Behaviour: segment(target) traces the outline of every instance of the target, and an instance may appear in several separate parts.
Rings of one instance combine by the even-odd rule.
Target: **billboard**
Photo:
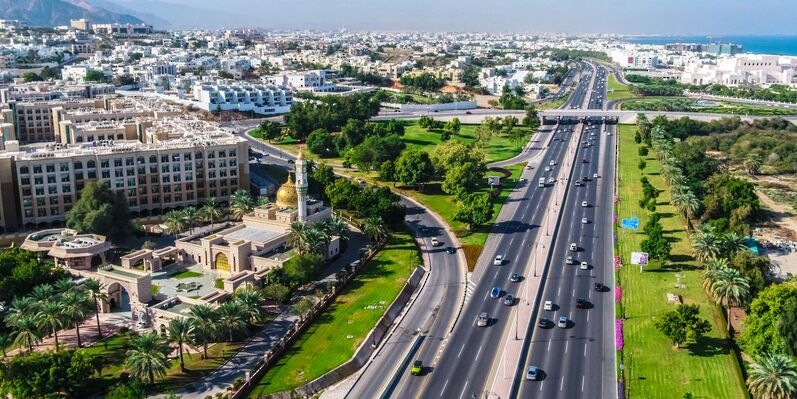
[[[500,185],[500,177],[498,176],[488,176],[488,184],[491,186],[496,186]]]
[[[625,218],[621,220],[621,227],[624,229],[631,229],[635,230],[639,228],[639,218],[637,217],[633,217],[629,218]]]
[[[648,257],[648,253],[640,252],[632,252],[631,255],[631,264],[636,265],[647,265],[648,263],[649,258]]]

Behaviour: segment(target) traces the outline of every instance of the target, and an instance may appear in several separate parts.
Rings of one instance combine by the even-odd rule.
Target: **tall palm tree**
[[[68,277],[64,277],[55,282],[54,287],[55,291],[61,294],[65,293],[69,291],[75,287],[75,281]]]
[[[53,300],[57,294],[57,292],[54,287],[50,284],[44,283],[45,284],[40,284],[34,287],[31,292],[30,297],[40,304],[45,304]]]
[[[387,236],[387,229],[381,217],[369,217],[364,220],[363,225],[363,231],[366,235],[372,241],[379,241]]]
[[[102,303],[109,303],[109,297],[107,293],[103,292],[105,288],[103,284],[101,284],[99,280],[93,279],[88,279],[83,284],[86,294],[90,301],[94,303],[94,307],[97,326],[98,335],[101,340],[103,338],[100,324],[99,315],[102,309]]]
[[[189,206],[182,209],[181,213],[185,223],[189,230],[189,234],[192,234],[197,221],[198,216],[198,212],[196,208],[192,206]]]
[[[719,238],[719,242],[720,250],[728,256],[729,256],[736,252],[747,249],[746,238],[743,237],[733,232],[723,233]]]
[[[190,340],[193,334],[194,325],[186,318],[176,318],[171,320],[168,326],[168,334],[169,340],[177,345],[180,361],[181,373],[186,371],[184,363],[184,344]]]
[[[789,356],[781,354],[769,354],[763,356],[759,361],[749,364],[747,383],[750,391],[756,399],[789,399],[797,397],[797,362]]]
[[[190,320],[194,328],[194,340],[203,344],[203,358],[207,358],[207,347],[210,340],[216,332],[217,328],[217,323],[218,317],[214,309],[207,305],[196,305],[191,308],[190,315]]]
[[[212,225],[215,221],[220,219],[223,215],[223,213],[215,198],[211,197],[206,200],[204,204],[199,211],[200,215]]]
[[[729,337],[730,339],[730,333],[731,323],[730,314],[732,307],[739,306],[746,300],[750,292],[749,282],[738,270],[729,268],[718,269],[717,275],[710,287],[710,291],[715,301],[726,306]]]
[[[33,297],[17,297],[12,300],[11,305],[6,315],[5,320],[8,325],[15,325],[19,319],[27,317],[35,317],[38,313],[40,305]]]
[[[37,324],[38,324],[35,317],[26,315],[17,319],[13,325],[16,335],[14,343],[20,346],[26,346],[32,353],[34,342],[37,342],[41,340]]]
[[[761,154],[754,152],[749,153],[743,162],[743,165],[748,175],[757,175],[760,171],[763,161]]]
[[[326,231],[315,226],[306,229],[305,234],[305,238],[308,251],[325,257],[327,248],[331,238]]]
[[[686,188],[677,190],[673,190],[671,204],[676,207],[686,220],[687,224],[687,229],[691,231],[691,221],[699,210],[701,205],[700,201],[694,193],[688,187]],[[687,187],[685,186],[677,186],[680,187]]]
[[[334,214],[326,221],[328,231],[334,236],[338,236],[341,241],[347,241],[350,237],[351,233],[348,226],[343,219]]]
[[[293,247],[298,254],[303,254],[308,252],[310,248],[307,235],[308,231],[310,228],[302,222],[297,221],[292,223],[291,223],[288,237],[287,238],[287,242],[289,246]]]
[[[263,311],[262,307],[264,299],[261,290],[250,289],[246,289],[240,289],[234,292],[234,301],[240,305],[242,314],[246,316],[247,322],[251,325],[262,320],[263,318]]]
[[[82,347],[82,343],[80,333],[80,324],[84,321],[91,310],[93,303],[90,303],[88,298],[82,290],[73,290],[64,294],[63,298],[62,311],[68,322],[70,322],[75,326],[77,342],[78,347]]]
[[[696,233],[692,235],[692,241],[693,253],[696,258],[702,262],[718,257],[720,254],[721,250],[719,241],[713,228],[707,226],[703,226]]]
[[[704,268],[711,270],[717,270],[730,267],[728,260],[725,258],[715,258],[707,260],[704,264]]]
[[[125,365],[131,372],[135,376],[142,379],[146,378],[148,384],[153,384],[156,376],[164,376],[168,367],[167,354],[169,350],[168,346],[163,341],[154,331],[148,333],[132,337],[129,343],[129,348],[126,353]]]
[[[50,301],[41,306],[38,316],[36,320],[40,329],[49,331],[54,335],[55,347],[57,352],[59,348],[58,332],[66,323],[66,319],[62,311],[61,304],[56,301]]]
[[[217,311],[218,316],[219,328],[227,334],[230,342],[234,342],[235,335],[240,332],[245,331],[247,327],[247,323],[244,319],[243,310],[241,306],[235,301],[229,301],[220,305]]]
[[[254,206],[254,201],[250,194],[244,189],[239,189],[233,193],[233,194],[230,198],[230,210],[233,215],[237,220],[241,220],[243,216],[249,213],[253,210]]]
[[[178,210],[174,210],[167,213],[164,223],[167,233],[174,234],[176,239],[178,234],[186,229],[186,220],[182,211]]]

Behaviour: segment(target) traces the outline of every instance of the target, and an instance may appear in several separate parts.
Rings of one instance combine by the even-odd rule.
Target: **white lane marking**
[[[440,393],[441,398],[442,397],[445,390],[449,381],[448,379],[447,379]]]
[[[464,342],[459,352],[457,357],[459,358],[461,355],[465,347],[465,346]]]
[[[494,278],[492,279],[496,279],[499,272],[497,269],[494,275]]]
[[[584,389],[584,383],[585,379],[584,375],[582,375],[581,384],[581,390],[583,393]]]
[[[572,291],[572,296],[575,297],[575,287]]]
[[[466,382],[459,397],[461,399],[462,399],[465,392],[467,388],[469,381],[466,381]],[[583,390],[583,382],[582,383],[582,392]],[[582,376],[582,381],[583,381],[583,377]]]
[[[547,351],[550,352],[550,348],[551,346],[552,340],[549,340],[547,347]]]
[[[480,346],[480,347],[475,358],[474,357],[474,361],[478,359],[482,350],[482,346]]]
[[[566,343],[564,352],[567,353],[568,351],[569,345],[569,341],[565,341]]]
[[[538,390],[542,391],[544,386],[545,380],[543,380],[540,385],[540,389]]]
[[[584,357],[586,357],[587,353],[587,345],[585,342],[584,349]]]
[[[590,312],[587,312],[587,316],[586,321],[589,322],[589,318]]]
[[[557,297],[561,296],[560,295],[561,287],[562,286],[558,287],[557,292]]]
[[[564,381],[564,376],[563,376],[560,383],[560,391],[564,390],[563,389]]]

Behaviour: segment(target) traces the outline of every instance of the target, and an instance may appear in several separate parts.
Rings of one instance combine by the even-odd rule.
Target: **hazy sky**
[[[300,0],[266,1],[258,0],[160,0],[166,2],[191,5],[235,15],[241,25],[258,26],[263,28],[318,29],[346,28],[350,30],[496,31],[592,33],[660,34],[797,34],[797,0],[492,0]]]

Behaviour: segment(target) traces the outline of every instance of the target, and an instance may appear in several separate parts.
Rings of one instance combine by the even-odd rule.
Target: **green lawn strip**
[[[393,233],[386,248],[382,251],[348,284],[334,301],[285,353],[267,373],[257,383],[250,397],[296,388],[322,375],[349,360],[385,309],[368,309],[369,305],[382,302],[386,308],[396,297],[408,278],[412,268],[421,263],[415,241],[408,233]]]
[[[516,127],[523,133],[516,141],[504,134],[493,135],[489,141],[484,147],[487,162],[494,162],[510,158],[516,155],[528,141],[532,135],[530,129],[523,127]],[[441,143],[440,138],[442,131],[429,131],[417,125],[417,121],[407,121],[405,125],[405,134],[402,138],[408,148],[416,148],[430,152]],[[451,140],[455,140],[467,143],[475,142],[477,138],[475,132],[477,124],[462,124],[459,134],[451,136]],[[298,154],[300,144],[291,138],[285,140],[270,142],[290,154]],[[308,159],[317,160],[322,160],[327,163],[337,165],[342,164],[341,158],[321,158],[306,150],[305,154]]]
[[[555,109],[561,107],[567,100],[569,96],[569,92],[568,94],[563,94],[562,96],[552,100],[541,103],[535,105],[535,108],[539,110],[551,109]]]
[[[100,375],[93,377],[91,382],[86,386],[91,387],[90,393],[100,394],[106,392],[115,384],[121,381],[121,373],[126,371],[123,364],[131,335],[127,334],[124,335],[118,334],[97,342],[90,346],[82,350],[93,356],[100,356],[103,360],[103,366]]]
[[[204,274],[198,272],[187,270],[171,275],[170,278],[179,279],[184,279],[191,278],[200,277]]]
[[[663,268],[655,264],[647,267],[642,274],[637,266],[629,265],[630,251],[637,251],[644,236],[641,232],[618,229],[619,251],[624,267],[619,271],[626,319],[624,323],[624,352],[628,396],[634,398],[680,398],[686,393],[705,398],[743,398],[747,394],[737,374],[738,366],[726,343],[724,326],[721,314],[702,289],[700,273],[693,259],[684,221],[670,203],[670,190],[659,174],[660,164],[652,154],[644,158],[648,164],[644,173],[656,188],[663,191],[658,199],[657,210],[663,216],[661,222],[667,236],[673,239],[671,265]],[[702,316],[711,322],[713,330],[696,344],[689,344],[686,348],[675,350],[669,340],[654,327],[656,317],[676,307],[666,301],[666,293],[675,293],[682,296],[684,303],[700,305]],[[619,218],[640,217],[640,227],[648,220],[649,212],[640,209],[638,205],[642,190],[639,181],[642,175],[637,166],[639,159],[637,152],[638,145],[633,142],[634,126],[624,125],[620,127],[619,188],[620,201],[617,205]],[[676,274],[681,274],[687,289],[675,289]]]
[[[625,99],[639,97],[630,91],[628,85],[618,82],[614,74],[610,73],[608,76],[607,87],[608,94],[607,99],[609,101]]]
[[[208,347],[208,357],[202,360],[202,353],[201,349],[187,353],[184,352],[184,357],[186,372],[182,373],[180,369],[179,357],[171,360],[169,369],[164,377],[157,380],[153,387],[152,392],[163,392],[174,391],[192,382],[196,381],[220,367],[246,343],[244,342],[219,342]]]
[[[708,100],[712,103],[717,104],[712,106],[705,106],[695,105],[695,100],[691,98],[681,97],[659,97],[657,98],[651,98],[637,99],[623,102],[621,106],[622,110],[651,111],[665,111],[688,112],[715,113],[723,113],[741,115],[772,116],[797,115],[797,109],[772,107],[766,106],[720,101]]]
[[[219,289],[223,289],[224,287],[224,279],[222,278],[216,278],[214,282],[214,287]]]

